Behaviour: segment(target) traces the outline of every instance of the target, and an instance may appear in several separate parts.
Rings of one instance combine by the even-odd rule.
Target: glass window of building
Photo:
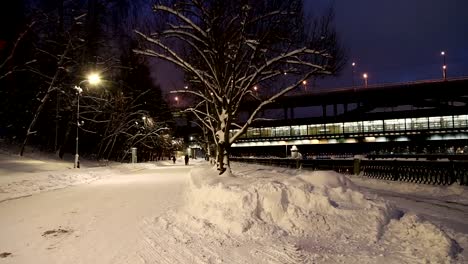
[[[364,132],[379,132],[383,131],[383,120],[374,120],[370,121],[363,121]]]
[[[458,115],[453,117],[454,123],[454,127],[459,128],[468,127],[468,115]]]
[[[344,129],[344,133],[361,133],[362,131],[362,123],[360,122],[346,122],[343,127]]]
[[[343,123],[333,123],[331,124],[326,124],[326,133],[329,134],[342,134],[343,132]]]
[[[265,127],[261,128],[261,137],[270,137],[274,136],[272,134],[272,128],[270,127]]]
[[[319,134],[319,130],[324,126],[320,124],[315,124],[313,125],[308,125],[308,135],[317,135]]]
[[[275,136],[277,137],[280,136],[290,136],[290,127],[288,126],[283,126],[281,127],[275,127],[273,128]]]
[[[384,120],[384,125],[385,131],[404,131],[405,129],[405,119],[390,119],[388,120]]]
[[[432,129],[438,129],[453,128],[453,125],[452,116],[441,116],[437,117],[429,117],[429,128]]]
[[[410,118],[406,119],[406,126],[407,130],[423,130],[428,129],[428,117],[423,117],[419,118]]]
[[[301,135],[300,126],[296,125],[298,126],[291,126],[291,136],[299,136]]]

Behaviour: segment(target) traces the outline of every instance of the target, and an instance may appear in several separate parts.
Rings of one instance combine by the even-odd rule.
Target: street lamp
[[[179,99],[177,96],[174,98],[176,102],[176,105],[178,105]]]
[[[354,81],[355,77],[354,77],[355,75],[355,69],[356,63],[354,62],[352,62],[352,84],[353,88],[355,85],[355,79]]]
[[[99,84],[101,80],[99,75],[96,73],[92,73],[87,76],[87,79],[83,80],[77,85],[73,88],[76,90],[77,98],[77,113],[76,117],[77,121],[76,134],[76,151],[75,155],[74,168],[80,168],[79,161],[79,129],[80,125],[79,114],[79,109],[80,97],[83,90],[80,86],[82,83],[87,82],[91,85],[95,85]],[[83,124],[82,122],[81,125]]]
[[[307,80],[303,80],[302,83],[304,87],[304,91],[307,91]]]
[[[364,73],[363,76],[365,82],[365,86],[367,89],[368,83],[368,74],[366,73]]]
[[[441,56],[443,56],[443,67],[442,65],[443,73],[443,80],[446,81],[447,79],[447,71],[446,58],[445,54],[446,55],[445,51],[441,51]]]

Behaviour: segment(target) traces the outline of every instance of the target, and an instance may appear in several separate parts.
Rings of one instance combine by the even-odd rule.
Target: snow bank
[[[421,220],[414,216],[405,216],[400,219],[402,213],[383,200],[369,200],[344,176],[332,171],[296,172],[292,170],[244,169],[238,175],[219,176],[215,169],[196,168],[191,171],[190,190],[185,211],[196,219],[214,226],[228,234],[254,240],[269,238],[299,237],[332,244],[355,244],[357,249],[362,246],[381,248],[384,252],[397,248],[404,253],[394,255],[398,262],[405,263],[410,256],[440,263],[451,260],[459,251],[457,244],[435,225]]]
[[[381,243],[386,246],[390,246],[397,252],[401,252],[407,256],[414,256],[417,263],[451,263],[451,261],[460,251],[458,244],[454,241],[445,233],[433,224],[429,222],[421,220],[418,216],[410,213],[405,215],[399,220],[391,220],[383,237]]]
[[[263,178],[249,177],[219,177],[215,170],[194,169],[191,176],[192,186],[188,201],[188,210],[194,216],[209,221],[228,233],[242,234],[247,232],[254,237],[261,237],[267,234],[274,235],[315,236],[340,236],[344,234],[358,234],[359,238],[364,235],[367,240],[374,241],[379,239],[383,228],[397,213],[392,207],[385,203],[366,200],[362,193],[358,192],[347,178],[337,173],[331,171],[321,172],[303,172],[294,176],[284,176],[273,171],[263,173]]]

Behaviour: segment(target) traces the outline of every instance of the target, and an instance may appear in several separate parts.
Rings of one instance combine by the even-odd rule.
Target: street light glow
[[[178,102],[179,98],[177,96],[174,98],[176,102],[177,100]]]
[[[445,51],[441,51],[441,55],[445,55]]]
[[[301,83],[304,85],[308,84],[307,83],[307,81],[305,80]]]
[[[367,73],[364,73],[363,76],[364,79],[367,79],[368,77]]]
[[[256,92],[258,88],[259,87],[255,86],[253,88]]]
[[[353,68],[356,64],[355,62],[352,62],[352,63]]]
[[[100,78],[99,74],[95,73],[90,73],[92,74],[89,74],[87,79],[88,79],[89,84],[94,85],[96,85],[100,83],[101,82],[101,78]]]

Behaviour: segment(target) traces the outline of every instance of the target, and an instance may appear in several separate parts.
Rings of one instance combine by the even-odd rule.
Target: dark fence
[[[430,160],[392,160],[380,159],[376,160],[368,159],[316,159],[304,160],[277,158],[235,158],[233,157],[229,159],[232,161],[291,168],[299,168],[313,170],[333,170],[345,174],[351,174],[362,175],[371,178],[429,184],[449,185],[455,183],[462,185],[468,185],[468,162],[459,160],[440,160],[436,161]]]

